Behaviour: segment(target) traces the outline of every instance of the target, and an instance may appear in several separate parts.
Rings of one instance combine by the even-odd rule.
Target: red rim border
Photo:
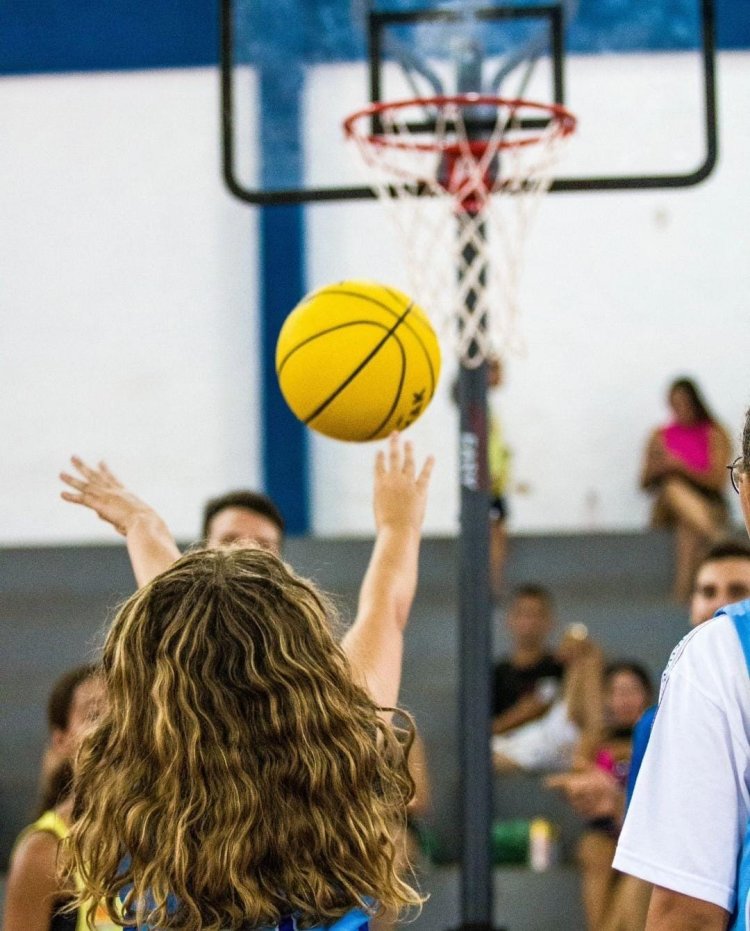
[[[439,152],[450,154],[466,151],[467,145],[437,140],[433,142],[409,142],[400,137],[391,136],[385,133],[360,133],[358,124],[365,118],[379,115],[392,110],[400,110],[416,106],[437,106],[454,105],[467,108],[471,106],[505,107],[511,110],[528,109],[548,114],[556,122],[563,137],[569,136],[576,130],[577,118],[561,104],[545,103],[518,98],[507,98],[477,93],[458,95],[442,95],[372,103],[350,114],[343,122],[345,137],[379,147],[419,152]],[[538,144],[544,136],[540,133],[533,133],[521,138],[503,139],[499,142],[499,149],[511,149]],[[487,147],[487,142],[483,140],[468,141],[468,148],[474,156],[481,157]]]

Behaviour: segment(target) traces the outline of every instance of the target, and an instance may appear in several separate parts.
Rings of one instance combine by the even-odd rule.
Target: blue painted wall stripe
[[[11,74],[103,70],[125,70],[209,65],[218,62],[218,0],[13,0],[0,0],[0,74]],[[619,40],[630,46],[634,33],[641,49],[676,48],[684,41],[683,21],[690,37],[698,1],[677,4],[672,0],[618,0],[604,4],[603,0],[582,0],[578,20],[569,33],[570,49],[577,52],[598,52]],[[272,49],[305,42],[300,33],[305,23],[318,36],[327,34],[330,57],[348,58],[365,44],[346,26],[337,33],[336,23],[345,22],[352,0],[255,0],[247,5],[265,25]],[[750,49],[750,3],[746,0],[716,0],[718,43],[724,49]],[[395,8],[413,6],[413,0],[393,0],[388,5]]]
[[[264,487],[282,510],[290,533],[302,534],[310,527],[308,429],[292,415],[281,394],[275,372],[275,345],[284,319],[305,293],[305,239],[304,208],[299,206],[262,207],[260,216],[261,244],[260,293],[262,405],[262,443]],[[302,184],[301,96],[303,85],[302,70],[289,60],[278,60],[265,62],[260,78],[260,103],[261,181],[270,186],[277,171],[282,171],[292,184]]]
[[[261,212],[261,303],[259,316],[261,321],[262,447],[264,488],[280,508],[285,517],[288,533],[299,534],[307,532],[310,525],[308,443],[307,428],[292,415],[279,390],[274,364],[276,340],[284,319],[304,294],[304,209],[298,206],[264,207]]]
[[[212,65],[218,62],[219,49],[217,0],[45,0],[0,0],[0,73],[11,74],[108,70],[127,70]]]

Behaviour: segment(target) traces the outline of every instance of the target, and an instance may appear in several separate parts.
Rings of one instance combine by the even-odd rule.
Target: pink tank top
[[[700,423],[689,425],[674,423],[662,428],[662,434],[666,450],[681,460],[690,468],[700,471],[708,471],[710,467],[709,450],[709,439],[712,423],[705,421]]]

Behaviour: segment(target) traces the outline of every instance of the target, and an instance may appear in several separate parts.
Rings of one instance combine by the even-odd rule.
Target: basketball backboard
[[[229,186],[241,199],[258,204],[335,200],[371,196],[345,143],[341,126],[345,116],[369,102],[471,90],[564,104],[578,117],[578,130],[553,185],[553,190],[596,190],[682,186],[698,183],[712,171],[717,151],[715,106],[713,0],[655,0],[647,4],[633,0],[615,3],[566,0],[557,3],[411,0],[311,0],[221,0],[224,171]]]

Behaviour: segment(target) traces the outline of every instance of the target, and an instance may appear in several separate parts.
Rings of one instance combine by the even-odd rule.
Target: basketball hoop
[[[523,247],[537,205],[550,186],[563,142],[575,131],[576,118],[562,106],[473,93],[376,103],[355,112],[344,121],[344,133],[352,140],[367,171],[369,183],[391,215],[401,234],[416,300],[430,313],[442,335],[453,342],[463,366],[474,367],[493,354],[502,355],[523,345],[518,332],[518,289]]]

